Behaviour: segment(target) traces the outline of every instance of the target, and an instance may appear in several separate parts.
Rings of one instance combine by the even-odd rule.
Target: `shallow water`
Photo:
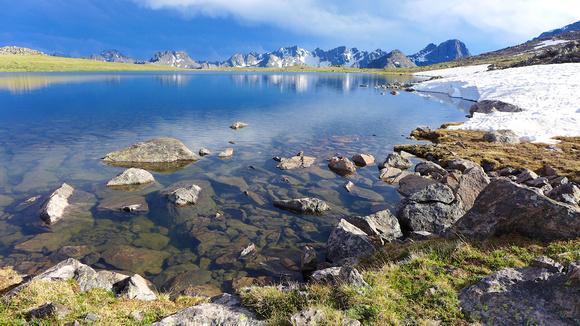
[[[351,157],[359,153],[371,154],[381,163],[396,144],[410,143],[404,137],[419,124],[435,127],[446,121],[464,120],[464,113],[451,104],[404,92],[395,97],[373,87],[395,81],[411,81],[405,76],[389,77],[359,74],[261,73],[190,72],[186,73],[42,73],[0,74],[0,265],[13,265],[22,273],[36,273],[67,257],[75,257],[96,268],[140,273],[161,289],[175,291],[229,291],[236,287],[285,278],[301,279],[301,275],[283,264],[288,258],[298,265],[302,246],[312,244],[319,252],[320,260],[324,260],[324,245],[333,223],[352,214],[366,215],[384,209],[391,209],[399,199],[396,188],[379,180],[376,166],[361,168],[353,175],[343,178],[328,170],[326,159],[333,156]],[[125,168],[106,165],[100,160],[106,153],[157,137],[172,137],[180,140],[195,153],[203,146],[213,153],[192,164],[166,168],[161,172],[153,172],[156,182],[150,186],[130,192],[105,188],[105,183]],[[38,209],[42,201],[64,182],[75,188],[75,203],[67,219],[46,227],[38,217]],[[158,190],[183,181],[193,181],[202,187],[202,196],[196,205],[178,209],[159,198]],[[274,208],[272,200],[317,196],[327,202],[333,210],[321,216],[297,215]],[[272,157],[291,157],[300,151],[317,159],[311,168],[286,171],[278,170]],[[149,211],[129,213],[110,209],[117,203],[131,201],[148,203]],[[342,186],[347,179],[363,190],[361,196],[350,195]],[[247,258],[239,258],[239,251],[251,243],[256,245],[256,253]],[[235,150],[231,159],[217,159],[217,153],[229,147]],[[239,131],[228,128],[235,121],[247,122],[251,125]],[[22,204],[26,199],[41,196],[36,202]]]

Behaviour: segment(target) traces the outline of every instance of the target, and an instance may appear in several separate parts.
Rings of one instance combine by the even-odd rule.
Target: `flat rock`
[[[545,240],[562,239],[571,239],[580,237],[580,208],[559,202],[544,196],[538,189],[526,187],[504,179],[495,179],[479,194],[473,206],[455,225],[454,231],[470,238],[483,239],[508,233],[516,232],[528,237]]]
[[[117,197],[112,197],[101,200],[97,208],[98,211],[122,211],[130,213],[141,214],[145,214],[149,212],[149,207],[144,197],[140,196],[119,196]]]
[[[316,198],[299,198],[301,199],[283,200],[276,200],[273,202],[274,206],[297,214],[321,214],[331,209],[324,201]]]
[[[392,167],[388,166],[383,166],[379,171],[379,178],[384,181],[390,184],[398,184],[401,180],[409,175],[415,175],[415,173],[407,171],[403,171],[397,168]]]
[[[425,177],[419,175],[413,174],[409,174],[399,180],[399,187],[396,191],[400,194],[407,197],[416,192],[421,190],[429,185],[434,184],[439,182],[431,178]]]
[[[351,257],[355,258],[359,258],[371,256],[377,252],[373,244],[373,242],[365,232],[343,219],[341,219],[340,222],[334,225],[326,244],[327,249],[326,258],[328,261],[332,262]]]
[[[151,183],[155,181],[153,175],[149,172],[145,170],[137,168],[129,168],[110,180],[106,186],[120,186],[142,184]]]
[[[192,184],[190,185],[179,185],[161,190],[159,194],[164,197],[172,203],[178,206],[182,206],[191,204],[195,204],[198,200],[201,189],[198,185]]]
[[[415,167],[415,172],[416,172],[423,176],[432,176],[437,175],[442,177],[448,174],[448,173],[444,168],[437,164],[433,162],[429,161],[419,162]]]
[[[304,156],[302,152],[299,152],[296,156],[288,158],[280,158],[280,162],[277,166],[278,169],[283,170],[288,170],[300,168],[305,168],[309,167],[314,163],[315,159],[314,157]]]
[[[358,154],[354,156],[353,155],[352,160],[356,165],[360,167],[364,167],[370,165],[375,164],[375,159],[372,155],[366,154]]]
[[[185,146],[182,142],[173,138],[157,138],[144,142],[135,144],[125,149],[109,153],[103,157],[102,161],[109,162],[133,162],[156,163],[161,163],[181,161],[195,161],[199,159],[199,157]]]
[[[63,183],[62,186],[55,190],[42,204],[39,211],[39,215],[42,220],[47,224],[52,224],[56,222],[62,218],[65,210],[69,205],[68,198],[72,196],[74,189],[66,183]]]
[[[234,130],[238,130],[246,127],[250,125],[249,124],[242,122],[237,121],[229,127]]]

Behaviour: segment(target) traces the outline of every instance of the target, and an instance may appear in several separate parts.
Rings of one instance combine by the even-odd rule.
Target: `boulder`
[[[336,279],[338,279],[341,267],[336,266],[338,267],[330,267],[314,271],[311,276],[311,279],[318,282],[327,282],[332,283]]]
[[[31,310],[27,313],[31,319],[50,319],[59,320],[63,319],[67,316],[73,312],[71,309],[57,302],[46,302],[41,306],[37,308]]]
[[[407,171],[403,171],[397,168],[386,166],[384,164],[379,166],[380,167],[379,172],[379,178],[384,181],[390,184],[397,184],[404,178],[409,175],[414,175],[414,173]]]
[[[488,276],[476,284],[462,290],[459,294],[459,304],[467,315],[473,320],[488,325],[526,325],[532,323],[536,325],[575,325],[578,315],[578,299],[580,295],[580,290],[566,285],[568,278],[566,274],[558,272],[553,272],[545,268],[526,267],[524,268],[509,268],[501,270]]]
[[[248,310],[234,305],[227,305],[215,303],[204,303],[198,305],[186,308],[178,311],[173,315],[166,317],[159,321],[151,324],[152,326],[175,325],[197,325],[218,326],[222,325],[241,326],[263,325],[263,323],[255,318],[255,315]]]
[[[249,124],[242,122],[237,121],[229,127],[234,130],[238,130],[246,127],[250,125]]]
[[[412,162],[407,158],[406,158],[399,153],[395,152],[393,152],[388,155],[384,163],[389,166],[397,168],[403,170],[409,169],[412,165]]]
[[[511,130],[507,129],[508,130],[496,130],[487,132],[483,137],[483,141],[505,145],[510,145],[517,144],[521,142],[519,137],[516,133]]]
[[[195,161],[199,159],[199,157],[185,146],[182,142],[173,138],[157,138],[144,142],[135,144],[125,149],[109,153],[101,159],[106,162],[133,162],[156,163],[161,163],[181,161]]]
[[[374,255],[376,252],[373,242],[365,232],[343,219],[341,219],[340,222],[334,225],[326,244],[327,250],[326,259],[331,262],[337,261],[349,257],[360,258]]]
[[[69,205],[68,198],[72,196],[74,189],[66,183],[63,183],[62,186],[55,190],[42,204],[39,211],[39,215],[42,220],[48,225],[52,224],[56,222],[62,218],[65,210]]]
[[[274,206],[279,208],[285,210],[298,214],[321,214],[331,209],[325,202],[319,199],[315,198],[299,198],[301,199],[283,200],[276,200],[273,202]]]
[[[330,170],[341,176],[347,176],[356,172],[356,167],[352,161],[345,157],[333,157],[329,159],[329,161],[328,166]]]
[[[159,194],[164,197],[172,203],[178,206],[182,206],[190,204],[195,204],[198,200],[201,189],[202,188],[194,184],[192,184],[187,186],[179,185],[167,188],[160,191]]]
[[[347,221],[361,230],[371,237],[375,237],[387,242],[390,242],[403,236],[397,218],[388,210],[384,210],[364,217],[354,215],[349,217]]]
[[[462,204],[463,209],[466,211],[472,207],[475,200],[481,191],[490,183],[490,179],[484,171],[482,167],[477,164],[475,164],[471,167],[464,169],[462,173],[457,172],[453,172],[444,177],[442,181],[453,190],[455,196]]]
[[[151,183],[155,180],[152,174],[145,170],[137,168],[129,168],[116,176],[109,181],[106,186],[120,186],[142,184]]]
[[[283,170],[289,170],[299,168],[305,168],[309,167],[314,163],[315,159],[314,157],[304,156],[302,151],[295,156],[290,158],[280,158],[279,161],[280,162],[277,166],[278,169]]]
[[[125,278],[125,279],[115,284],[114,287],[118,296],[127,299],[133,299],[145,301],[152,301],[157,299],[157,295],[151,290],[150,283],[138,274],[134,274],[133,276]]]
[[[522,168],[524,169],[520,169],[521,172],[518,174],[517,175],[516,183],[520,184],[537,179],[539,176],[534,172],[528,169]]]
[[[411,231],[425,231],[441,235],[446,234],[454,223],[462,216],[464,211],[461,201],[455,199],[453,192],[448,186],[440,183],[436,183],[427,186],[423,189],[398,202],[396,209],[397,213],[397,217],[401,223]]]
[[[408,197],[413,193],[418,191],[428,186],[429,185],[438,183],[438,181],[431,178],[425,177],[419,175],[413,174],[409,174],[399,180],[399,187],[397,190],[397,192],[404,196]]]
[[[495,100],[483,100],[471,106],[469,112],[471,116],[475,112],[479,113],[488,114],[494,112],[520,112],[524,110],[515,105]]]
[[[375,159],[372,155],[364,154],[358,154],[354,156],[353,155],[352,160],[357,166],[362,167],[374,164],[375,163]]]
[[[233,148],[228,148],[218,154],[218,158],[229,158],[233,156]]]
[[[579,205],[580,201],[580,188],[577,184],[573,183],[565,183],[555,188],[546,195],[555,200],[572,205]]]
[[[318,255],[316,251],[313,247],[309,246],[304,246],[301,256],[301,259],[300,268],[303,273],[309,274],[316,270],[317,269],[318,261]]]
[[[470,160],[464,159],[454,159],[447,162],[447,169],[452,170],[457,170],[463,173],[468,169],[473,168],[481,167],[479,164]]]
[[[580,208],[558,202],[543,195],[540,190],[520,185],[505,179],[495,179],[479,194],[473,206],[455,225],[454,231],[470,238],[483,239],[508,233],[516,232],[528,237],[546,240],[580,238]]]
[[[326,315],[323,310],[318,309],[314,308],[309,308],[294,314],[291,318],[291,322],[292,326],[302,326],[319,325],[323,323]]]
[[[448,173],[446,170],[439,165],[433,162],[429,161],[419,162],[415,167],[415,172],[416,172],[423,176],[427,176],[432,177],[435,179],[439,179],[442,177],[447,175]]]

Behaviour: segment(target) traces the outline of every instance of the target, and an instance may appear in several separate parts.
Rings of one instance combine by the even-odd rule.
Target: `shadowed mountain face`
[[[455,40],[449,40],[442,43],[437,46],[432,43],[428,45],[422,50],[415,54],[409,56],[410,60],[414,62],[417,66],[429,65],[437,63],[445,62],[471,55],[465,44],[459,40],[453,39]]]
[[[416,66],[416,64],[412,61],[399,50],[395,50],[380,58],[374,60],[369,63],[366,68],[398,68],[403,67],[407,68]]]

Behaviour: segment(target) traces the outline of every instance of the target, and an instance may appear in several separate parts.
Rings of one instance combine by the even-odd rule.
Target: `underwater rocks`
[[[39,215],[44,222],[49,225],[55,223],[63,217],[64,211],[69,205],[68,198],[72,196],[74,189],[66,183],[63,183],[62,186],[55,190],[42,204],[40,208]]]
[[[283,200],[276,200],[273,202],[274,206],[279,208],[285,210],[298,214],[321,214],[331,209],[325,202],[319,199],[315,198],[299,198],[301,199]]]
[[[155,181],[155,180],[152,174],[145,170],[137,168],[129,168],[110,180],[106,186],[118,186],[133,185],[151,183]]]
[[[173,138],[157,138],[144,142],[135,144],[125,149],[106,154],[102,159],[105,162],[131,162],[154,163],[161,163],[181,161],[194,161],[199,160],[199,157],[185,146],[182,142]]]
[[[299,152],[296,156],[289,158],[280,158],[279,161],[280,162],[277,166],[278,169],[283,170],[290,170],[300,168],[305,168],[309,167],[314,163],[315,159],[314,157],[306,156],[303,155],[303,152]]]
[[[164,189],[160,191],[160,195],[166,198],[170,202],[178,206],[182,206],[196,203],[199,197],[201,187],[193,184],[186,186],[176,186]]]

